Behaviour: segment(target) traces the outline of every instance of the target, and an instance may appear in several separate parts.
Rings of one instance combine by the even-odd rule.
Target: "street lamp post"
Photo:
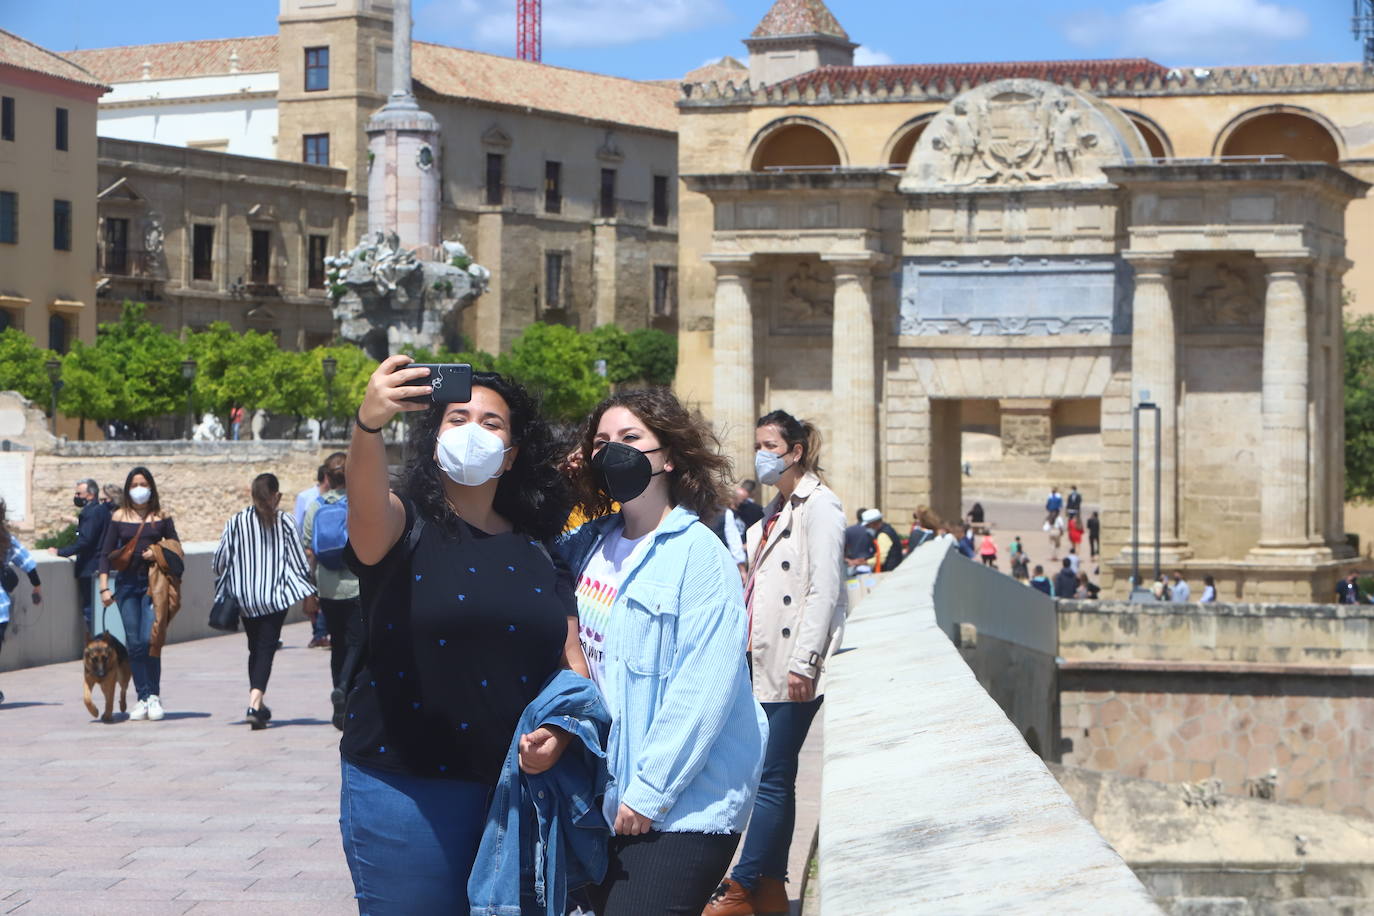
[[[193,384],[197,369],[196,361],[188,358],[181,363],[182,376],[187,385],[187,417],[186,436],[188,440],[192,438],[194,423],[193,390]]]
[[[1151,394],[1147,391],[1141,391],[1141,402],[1133,407],[1132,474],[1132,601],[1149,600],[1152,596],[1149,590],[1142,587],[1140,576],[1140,545],[1139,524],[1140,482],[1140,415],[1143,410],[1153,412],[1155,422],[1154,449],[1154,580],[1158,580],[1161,570],[1162,512],[1162,441],[1162,413],[1158,405],[1149,400]]]
[[[322,359],[322,369],[326,384],[327,409],[326,414],[326,423],[332,422],[333,412],[333,386],[338,364],[336,359],[330,355]]]
[[[45,366],[50,382],[50,420],[51,430],[56,436],[56,416],[58,395],[64,383],[61,378],[62,363],[56,359],[45,361]]]

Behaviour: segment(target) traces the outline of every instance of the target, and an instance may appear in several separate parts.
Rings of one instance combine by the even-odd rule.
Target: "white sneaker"
[[[147,704],[147,718],[152,721],[158,721],[164,719],[164,710],[161,704],[159,696],[154,695],[149,697]]]
[[[145,720],[148,718],[148,709],[149,705],[147,701],[139,700],[132,708],[129,713],[129,718],[132,721]]]

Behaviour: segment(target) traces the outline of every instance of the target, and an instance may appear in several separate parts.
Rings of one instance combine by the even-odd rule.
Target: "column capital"
[[[837,280],[843,277],[850,276],[862,279],[871,278],[873,274],[885,269],[891,262],[889,256],[876,252],[837,252],[820,255],[820,260],[834,269]]]
[[[751,274],[754,267],[752,254],[736,252],[713,252],[702,255],[702,260],[710,264],[714,267],[718,277],[730,276],[735,277],[745,277]]]
[[[1129,250],[1122,252],[1123,259],[1130,264],[1136,274],[1137,278],[1148,277],[1154,279],[1162,279],[1170,275],[1175,266],[1176,259],[1173,252],[1134,252]]]
[[[1267,276],[1271,277],[1277,274],[1305,274],[1309,272],[1316,262],[1311,253],[1307,252],[1284,252],[1272,254],[1256,253],[1263,265]]]

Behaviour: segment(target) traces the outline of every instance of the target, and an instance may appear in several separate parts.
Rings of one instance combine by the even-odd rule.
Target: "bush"
[[[77,525],[70,524],[57,532],[52,532],[36,540],[32,546],[37,550],[45,550],[49,548],[62,548],[75,543],[77,539]]]

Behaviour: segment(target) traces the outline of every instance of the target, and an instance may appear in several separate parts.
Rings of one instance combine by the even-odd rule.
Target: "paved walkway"
[[[247,696],[246,649],[242,636],[227,636],[168,646],[164,655],[163,698],[169,713],[162,722],[93,722],[81,702],[82,673],[79,661],[28,669],[0,675],[6,701],[0,710],[0,914],[255,914],[356,914],[338,834],[338,734],[328,722],[328,652],[303,649],[310,636],[306,623],[286,627],[267,698],[275,717],[270,728],[253,733],[241,719]],[[818,728],[803,755],[797,838],[792,851],[793,896],[797,896],[819,800]]]

